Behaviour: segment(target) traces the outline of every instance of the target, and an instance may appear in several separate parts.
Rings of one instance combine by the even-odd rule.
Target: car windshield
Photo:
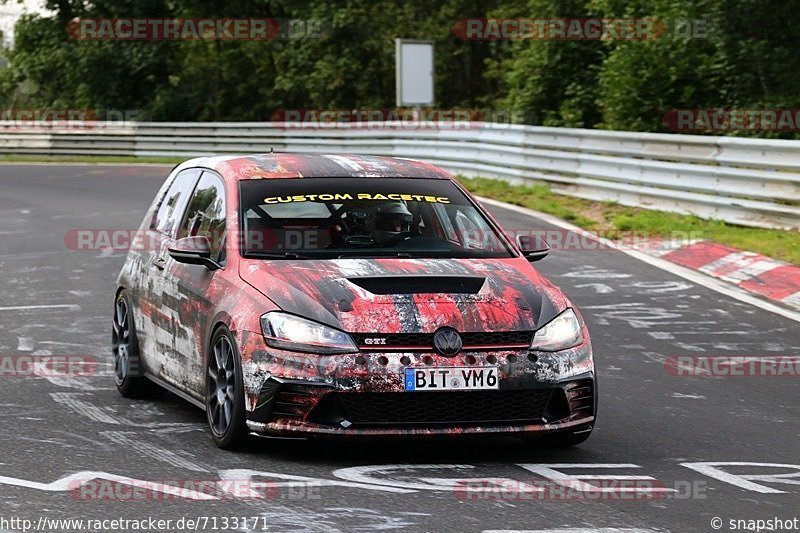
[[[242,180],[240,190],[243,236],[243,254],[247,257],[276,258],[406,257],[488,258],[512,257],[513,253],[507,243],[466,195],[451,181],[438,179],[370,178],[304,178],[298,179]]]

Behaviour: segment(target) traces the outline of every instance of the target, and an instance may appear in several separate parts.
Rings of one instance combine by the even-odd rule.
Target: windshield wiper
[[[274,259],[309,259],[309,257],[300,255],[294,252],[288,251],[281,252],[253,251],[248,251],[243,254],[245,258]]]

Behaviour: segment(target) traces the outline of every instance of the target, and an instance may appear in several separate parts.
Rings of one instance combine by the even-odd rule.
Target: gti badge
[[[435,350],[442,355],[447,356],[453,356],[461,351],[463,344],[462,339],[458,332],[455,329],[447,327],[442,327],[435,332],[433,338],[433,342]]]

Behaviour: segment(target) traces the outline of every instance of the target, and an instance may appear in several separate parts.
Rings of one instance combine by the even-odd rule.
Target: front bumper
[[[387,352],[332,356],[305,355],[266,348],[260,335],[251,334],[242,349],[248,429],[259,434],[287,436],[318,435],[350,435],[355,436],[531,433],[577,432],[591,430],[596,416],[597,403],[594,367],[590,342],[557,354],[514,350],[463,352],[454,357],[445,357],[433,352]],[[404,392],[403,369],[407,367],[430,368],[454,366],[472,367],[498,366],[500,390],[486,391]]]

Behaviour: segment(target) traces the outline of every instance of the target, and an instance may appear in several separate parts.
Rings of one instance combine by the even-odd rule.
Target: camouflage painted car
[[[139,232],[145,245],[132,247],[118,279],[113,329],[113,353],[117,387],[124,397],[143,396],[157,384],[206,410],[212,437],[221,448],[234,447],[247,433],[290,436],[372,436],[462,434],[513,434],[560,446],[579,444],[591,434],[597,411],[595,370],[589,334],[580,314],[563,293],[530,264],[548,254],[548,244],[533,235],[508,236],[474,198],[441,168],[413,160],[347,155],[266,154],[249,156],[197,158],[177,166],[170,174],[146,214]]]

